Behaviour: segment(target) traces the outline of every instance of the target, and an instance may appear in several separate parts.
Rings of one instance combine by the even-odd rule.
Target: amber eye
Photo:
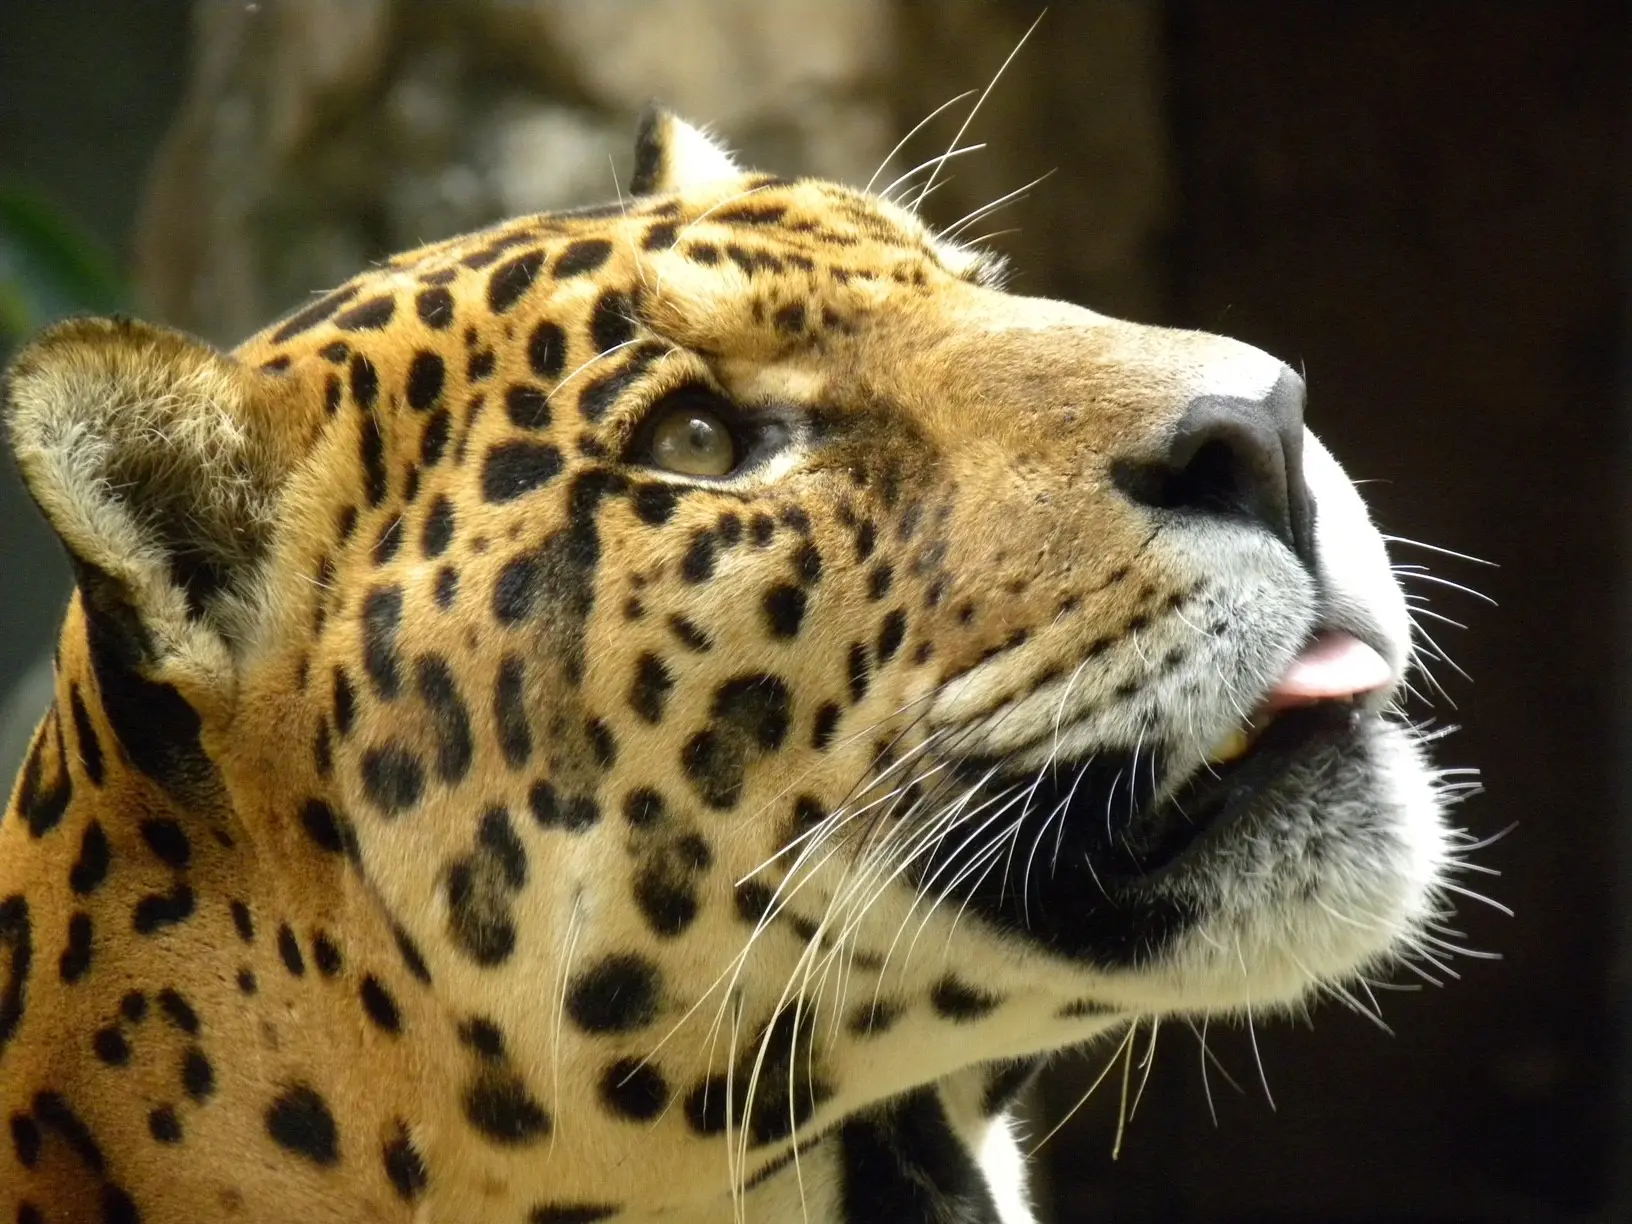
[[[717,415],[702,407],[677,405],[666,412],[656,421],[651,436],[651,461],[657,467],[680,474],[692,476],[717,477],[729,474],[736,466],[738,459],[736,442],[724,421]]]

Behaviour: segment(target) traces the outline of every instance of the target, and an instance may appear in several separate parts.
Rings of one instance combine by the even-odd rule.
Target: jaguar
[[[611,205],[520,218],[384,260],[228,351],[128,318],[76,318],[49,327],[14,358],[1,395],[10,451],[76,578],[55,653],[54,692],[0,827],[0,1217],[26,1224],[84,1221],[791,1221],[989,1224],[1032,1220],[1011,1106],[1044,1059],[1150,1017],[1264,1016],[1424,948],[1457,858],[1441,781],[1401,703],[1414,652],[1407,606],[1357,490],[1304,423],[1304,379],[1256,347],[1006,292],[1000,260],[937,234],[904,203],[829,182],[752,173],[706,131],[655,108],[642,120],[631,190]]]

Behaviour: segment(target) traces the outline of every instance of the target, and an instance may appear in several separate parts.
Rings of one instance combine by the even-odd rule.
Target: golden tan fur
[[[1117,323],[1075,308],[1011,296],[902,209],[832,184],[742,176],[718,153],[690,180],[671,151],[691,130],[660,126],[649,194],[593,216],[528,217],[397,257],[227,355],[138,323],[76,322],[45,333],[13,366],[7,408],[12,441],[32,492],[77,559],[81,587],[62,628],[55,701],[0,836],[0,898],[24,898],[27,923],[0,924],[0,989],[25,932],[30,954],[14,1033],[0,1032],[0,1115],[21,1118],[22,1147],[0,1145],[0,1217],[30,1203],[50,1219],[187,1220],[584,1220],[669,1206],[717,1220],[742,1182],[786,1158],[793,1119],[804,1137],[977,1061],[1027,1055],[1092,1036],[1119,1010],[1115,985],[927,904],[891,874],[911,835],[888,823],[924,761],[1021,697],[1070,677],[1111,716],[1155,689],[1163,660],[1128,644],[1163,616],[1206,622],[1228,612],[1205,571],[1176,566],[1152,545],[1152,519],[1115,487],[1115,465],[1151,459],[1209,371],[1249,362],[1228,340]],[[629,457],[652,405],[680,387],[706,388],[790,432],[765,465],[709,486],[645,470]],[[728,1141],[698,1119],[767,1066],[764,1117],[734,1098]],[[867,1023],[882,1004],[911,1045],[880,1047]],[[1003,1000],[981,1040],[945,1017],[975,1012]],[[795,1056],[780,1060],[769,1033],[792,1007]],[[1218,739],[1235,714],[1198,712],[1197,740]],[[644,980],[620,956],[656,972],[649,1007],[629,1002]],[[84,863],[104,835],[108,868],[89,888]],[[151,897],[186,912],[141,931]]]

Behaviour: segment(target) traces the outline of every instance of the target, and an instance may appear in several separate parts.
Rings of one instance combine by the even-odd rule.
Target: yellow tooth
[[[1225,764],[1233,761],[1242,756],[1250,748],[1251,740],[1249,729],[1242,727],[1233,731],[1211,751],[1208,757],[1209,762],[1215,764]]]

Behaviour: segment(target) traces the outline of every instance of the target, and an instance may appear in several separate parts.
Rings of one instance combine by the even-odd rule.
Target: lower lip
[[[1063,853],[1084,855],[1100,888],[1140,887],[1175,870],[1233,831],[1260,806],[1265,795],[1280,783],[1289,769],[1325,745],[1338,745],[1353,734],[1354,723],[1365,713],[1350,701],[1319,701],[1283,710],[1262,729],[1247,752],[1227,764],[1204,766],[1174,795],[1157,803],[1150,755],[1092,760],[1086,763],[1055,762],[1039,776],[1024,778],[1004,771],[996,761],[963,761],[959,771],[973,782],[998,780],[997,787],[1012,795],[1016,786],[1026,794],[1025,809],[1049,836],[1053,858]]]
[[[1363,711],[1348,701],[1324,701],[1284,710],[1263,730],[1247,753],[1224,766],[1205,766],[1173,796],[1141,816],[1136,855],[1146,876],[1173,870],[1205,846],[1223,836],[1283,777],[1287,770],[1321,744],[1335,742],[1349,732]]]

